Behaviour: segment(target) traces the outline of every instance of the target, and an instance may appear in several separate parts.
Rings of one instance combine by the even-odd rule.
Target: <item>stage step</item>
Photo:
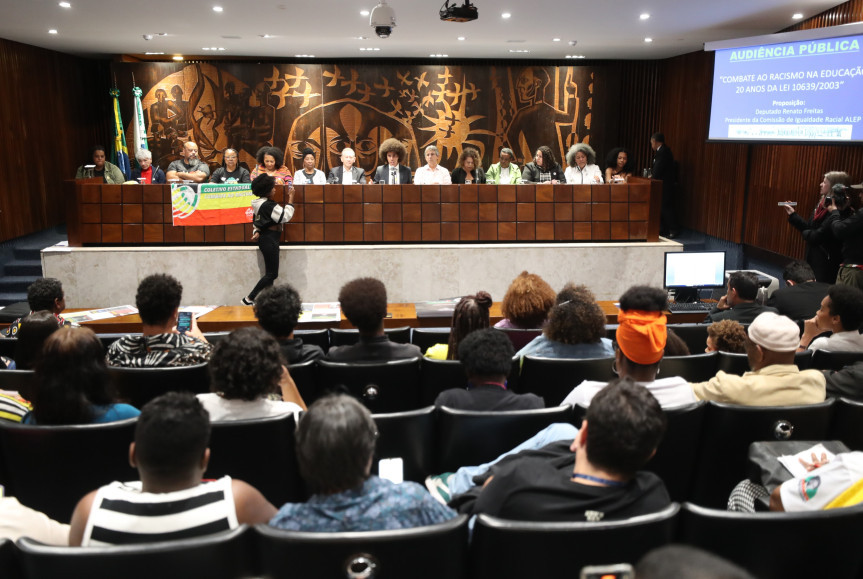
[[[4,276],[25,276],[37,278],[42,276],[42,264],[40,259],[14,259],[6,264],[3,268]]]
[[[0,280],[0,294],[9,293],[23,294],[25,299],[28,287],[39,277],[37,276],[4,275]],[[20,299],[15,301],[21,301]]]

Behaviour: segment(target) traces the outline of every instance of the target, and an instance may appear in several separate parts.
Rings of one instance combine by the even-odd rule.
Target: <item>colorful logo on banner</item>
[[[251,223],[253,218],[251,203],[255,198],[249,184],[172,184],[171,190],[173,226],[201,226]]]

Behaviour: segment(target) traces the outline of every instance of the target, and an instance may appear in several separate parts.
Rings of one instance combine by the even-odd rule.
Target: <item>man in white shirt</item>
[[[859,331],[863,321],[863,291],[855,287],[847,285],[835,285],[830,287],[827,295],[822,299],[821,306],[814,317],[804,322],[804,332],[801,337],[799,349],[839,351],[848,351],[863,352],[863,336]],[[832,336],[816,338],[820,333],[831,331]]]
[[[439,165],[440,155],[438,148],[434,145],[429,145],[425,150],[425,157],[427,161],[427,165],[419,168],[415,173],[414,178],[414,184],[421,185],[447,185],[451,184],[451,175],[445,168]]]

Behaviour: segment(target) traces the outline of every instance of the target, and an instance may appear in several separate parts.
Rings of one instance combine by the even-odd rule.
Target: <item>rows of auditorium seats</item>
[[[831,399],[819,404],[793,407],[746,407],[706,402],[667,411],[668,431],[654,458],[646,465],[663,479],[673,500],[694,502],[705,507],[722,508],[735,484],[749,475],[747,452],[750,442],[769,440],[840,440],[853,450],[863,450],[863,403]],[[128,464],[128,445],[132,441],[135,419],[110,424],[66,426],[27,426],[0,420],[0,480],[9,495],[55,519],[68,522],[76,501],[88,492],[114,480],[137,480],[137,474]],[[404,479],[421,483],[430,474],[455,471],[458,467],[485,463],[522,442],[553,422],[581,423],[576,413],[568,407],[510,412],[474,412],[428,407],[405,412],[374,415],[379,435],[373,471],[381,459],[401,458]],[[304,500],[308,496],[299,475],[294,446],[295,418],[288,416],[212,424],[211,457],[207,477],[228,475],[248,482],[259,489],[274,505]]]
[[[650,550],[676,541],[709,550],[738,564],[762,579],[797,577],[857,577],[863,565],[863,554],[857,542],[863,533],[863,506],[809,513],[731,513],[688,504],[673,503],[661,512],[620,522],[546,523],[508,521],[485,515],[478,516],[470,543],[468,539],[467,518],[463,515],[445,523],[414,529],[360,533],[311,533],[276,530],[265,525],[243,526],[216,536],[165,543],[87,549],[45,546],[27,538],[0,542],[0,566],[6,579],[51,579],[55,577],[125,577],[130,579],[158,577],[199,577],[232,578],[260,576],[276,579],[331,577],[490,579],[537,577],[574,577],[584,565],[635,563]]]

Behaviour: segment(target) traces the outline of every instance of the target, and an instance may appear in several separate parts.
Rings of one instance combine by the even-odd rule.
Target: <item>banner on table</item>
[[[251,203],[256,197],[252,194],[250,184],[208,184],[181,183],[171,185],[173,226],[202,226],[252,223],[253,217]]]

